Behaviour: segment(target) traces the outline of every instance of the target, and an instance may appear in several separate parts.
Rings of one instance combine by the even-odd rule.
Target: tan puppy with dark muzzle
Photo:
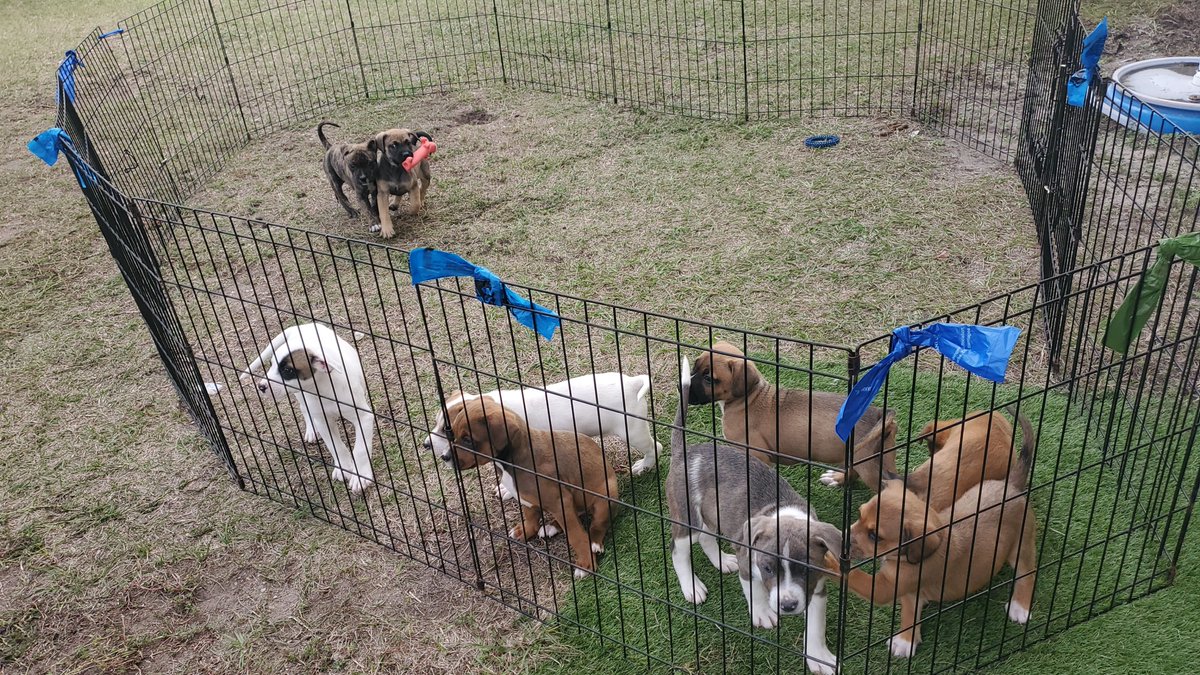
[[[769,384],[756,367],[737,347],[727,342],[717,342],[709,351],[700,355],[691,373],[689,403],[696,404],[715,402],[721,406],[723,434],[728,441],[749,445],[754,456],[769,463],[792,463],[805,459],[841,466],[845,460],[845,443],[836,435],[835,422],[847,395],[828,392],[778,389]],[[841,485],[848,476],[859,475],[872,490],[878,489],[882,473],[895,474],[895,422],[888,410],[884,433],[871,442],[858,444],[853,450],[854,466],[847,471],[828,471],[820,479],[827,485]],[[885,417],[885,410],[872,405],[855,426],[855,439],[864,439]]]
[[[1036,521],[1028,500],[1028,481],[1036,442],[1027,419],[1020,417],[1024,438],[1020,455],[1011,464],[1005,480],[986,480],[968,489],[946,509],[933,509],[899,480],[888,480],[878,496],[860,507],[860,518],[850,527],[851,557],[860,561],[877,556],[882,560],[873,576],[859,569],[851,569],[846,582],[854,593],[880,606],[901,602],[900,631],[889,640],[893,656],[911,658],[921,640],[920,615],[925,603],[959,600],[984,588],[1006,563],[1015,569],[1014,589],[1008,607],[1008,618],[1023,625],[1029,619],[1037,568]],[[825,565],[835,569],[837,557],[827,553]]]
[[[606,461],[601,448],[592,438],[570,432],[553,432],[528,428],[524,419],[492,399],[478,398],[465,403],[451,422],[452,451],[447,458],[459,471],[476,467],[490,461],[496,463],[501,473],[501,484],[522,503],[522,522],[511,529],[510,536],[521,542],[537,537],[543,512],[565,529],[569,544],[575,555],[575,578],[583,578],[595,570],[595,555],[602,553],[612,514],[611,500],[618,497],[617,475]],[[590,527],[585,529],[580,515],[590,516]]]
[[[411,215],[419,213],[424,206],[425,194],[430,185],[432,177],[428,159],[423,160],[409,171],[403,168],[404,161],[413,156],[423,139],[432,140],[430,135],[422,131],[414,131],[404,128],[394,128],[377,134],[374,140],[381,156],[379,163],[377,184],[378,200],[377,208],[381,226],[381,237],[391,238],[395,233],[390,213],[390,208],[398,208],[399,197],[409,194]]]

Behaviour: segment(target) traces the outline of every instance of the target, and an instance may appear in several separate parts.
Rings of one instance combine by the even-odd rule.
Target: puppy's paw
[[[719,569],[723,573],[730,573],[738,570],[738,565],[737,556],[734,554],[721,552],[721,556]]]
[[[760,605],[756,605],[752,611],[752,623],[754,627],[767,629],[774,628],[778,623],[778,612],[767,606],[765,602]]]
[[[1019,604],[1010,600],[1007,604],[1007,612],[1008,618],[1014,622],[1022,625],[1027,623],[1030,617],[1030,609],[1023,607]]]
[[[590,569],[585,569],[581,567],[576,566],[574,573],[574,578],[578,580],[584,579],[592,575],[594,570]]]
[[[845,471],[832,470],[826,470],[820,477],[820,482],[825,485],[831,487],[841,487],[845,481]]]
[[[388,228],[386,229],[381,229],[379,233],[382,239],[389,239],[394,237],[396,233],[393,228]]]
[[[892,655],[898,658],[911,658],[915,653],[916,649],[916,645],[911,642],[907,639],[899,635],[894,635],[889,641],[890,650]]]
[[[515,495],[508,491],[506,487],[502,483],[498,483],[496,489],[496,495],[501,501],[515,499],[516,495]]]
[[[681,579],[680,582],[681,590],[685,600],[693,604],[698,604],[706,601],[708,589],[705,584],[697,577],[693,577],[690,581]]]
[[[330,477],[332,481],[336,482],[340,482],[345,480],[345,475],[341,468],[334,468],[331,472]]]
[[[810,650],[806,659],[806,664],[810,672],[816,675],[836,675],[838,672],[838,668],[836,656],[831,652],[826,649],[822,651],[814,650]]]
[[[528,537],[522,524],[518,524],[511,528],[508,534],[514,540],[523,542],[528,541]],[[539,530],[538,535],[540,536],[542,530]]]
[[[367,229],[371,233],[376,233],[380,232],[381,228],[381,224],[373,224]]]
[[[350,492],[354,494],[361,493],[364,489],[373,484],[373,481],[370,477],[354,475],[349,475],[346,480],[347,487]]]
[[[239,383],[244,384],[249,383],[253,381],[253,375],[248,371],[243,371],[239,376]]]
[[[591,542],[590,547],[592,552],[598,555],[604,553],[604,546],[602,542]]]
[[[644,458],[634,463],[631,468],[631,472],[633,476],[638,476],[654,468],[657,463],[656,461],[652,461],[648,458]]]
[[[310,445],[318,443],[318,436],[316,432],[312,428],[308,428],[304,433],[302,439],[304,444]]]
[[[547,539],[551,538],[559,534],[561,531],[557,525],[553,523],[544,523],[539,529],[537,533],[537,538]]]

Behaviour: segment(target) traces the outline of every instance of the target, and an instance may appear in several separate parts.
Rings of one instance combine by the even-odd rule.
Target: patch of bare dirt
[[[1144,59],[1171,56],[1186,56],[1200,53],[1200,0],[1183,0],[1152,12],[1149,16],[1140,17],[1111,27],[1105,51],[1109,71],[1127,63]]]

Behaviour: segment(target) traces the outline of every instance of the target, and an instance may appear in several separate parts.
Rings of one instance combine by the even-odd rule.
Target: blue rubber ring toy
[[[825,135],[816,135],[808,137],[803,141],[806,147],[818,149],[832,147],[840,143],[840,138],[836,135],[829,134]]]

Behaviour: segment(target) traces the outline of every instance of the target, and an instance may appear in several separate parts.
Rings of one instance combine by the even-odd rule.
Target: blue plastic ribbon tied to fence
[[[53,127],[43,132],[30,141],[27,145],[29,151],[50,166],[55,165],[63,146],[71,144],[71,139],[61,128]],[[74,172],[81,188],[87,188],[92,182],[83,172],[88,171],[85,164],[79,171]]]
[[[477,299],[486,304],[507,308],[517,322],[533,330],[547,340],[552,339],[561,322],[556,313],[523,297],[507,287],[501,279],[485,267],[475,265],[455,254],[431,248],[415,248],[409,254],[409,270],[414,284],[447,277],[466,276],[474,278]]]
[[[948,323],[934,323],[923,329],[898,328],[893,331],[890,353],[866,373],[856,384],[841,408],[836,423],[836,432],[843,441],[847,439],[856,424],[870,406],[883,385],[891,367],[919,347],[930,347],[969,372],[994,382],[1004,382],[1009,361],[1021,330],[1012,326],[993,327]]]
[[[1090,84],[1097,74],[1099,60],[1101,56],[1108,33],[1107,19],[1105,17],[1084,40],[1080,60],[1082,67],[1069,78],[1067,86],[1067,103],[1075,107],[1083,107]]]
[[[76,69],[83,66],[83,63],[74,50],[68,50],[65,55],[59,66],[57,74],[58,78],[62,85],[62,89],[70,102],[74,103],[76,96],[76,90],[74,74]]]

